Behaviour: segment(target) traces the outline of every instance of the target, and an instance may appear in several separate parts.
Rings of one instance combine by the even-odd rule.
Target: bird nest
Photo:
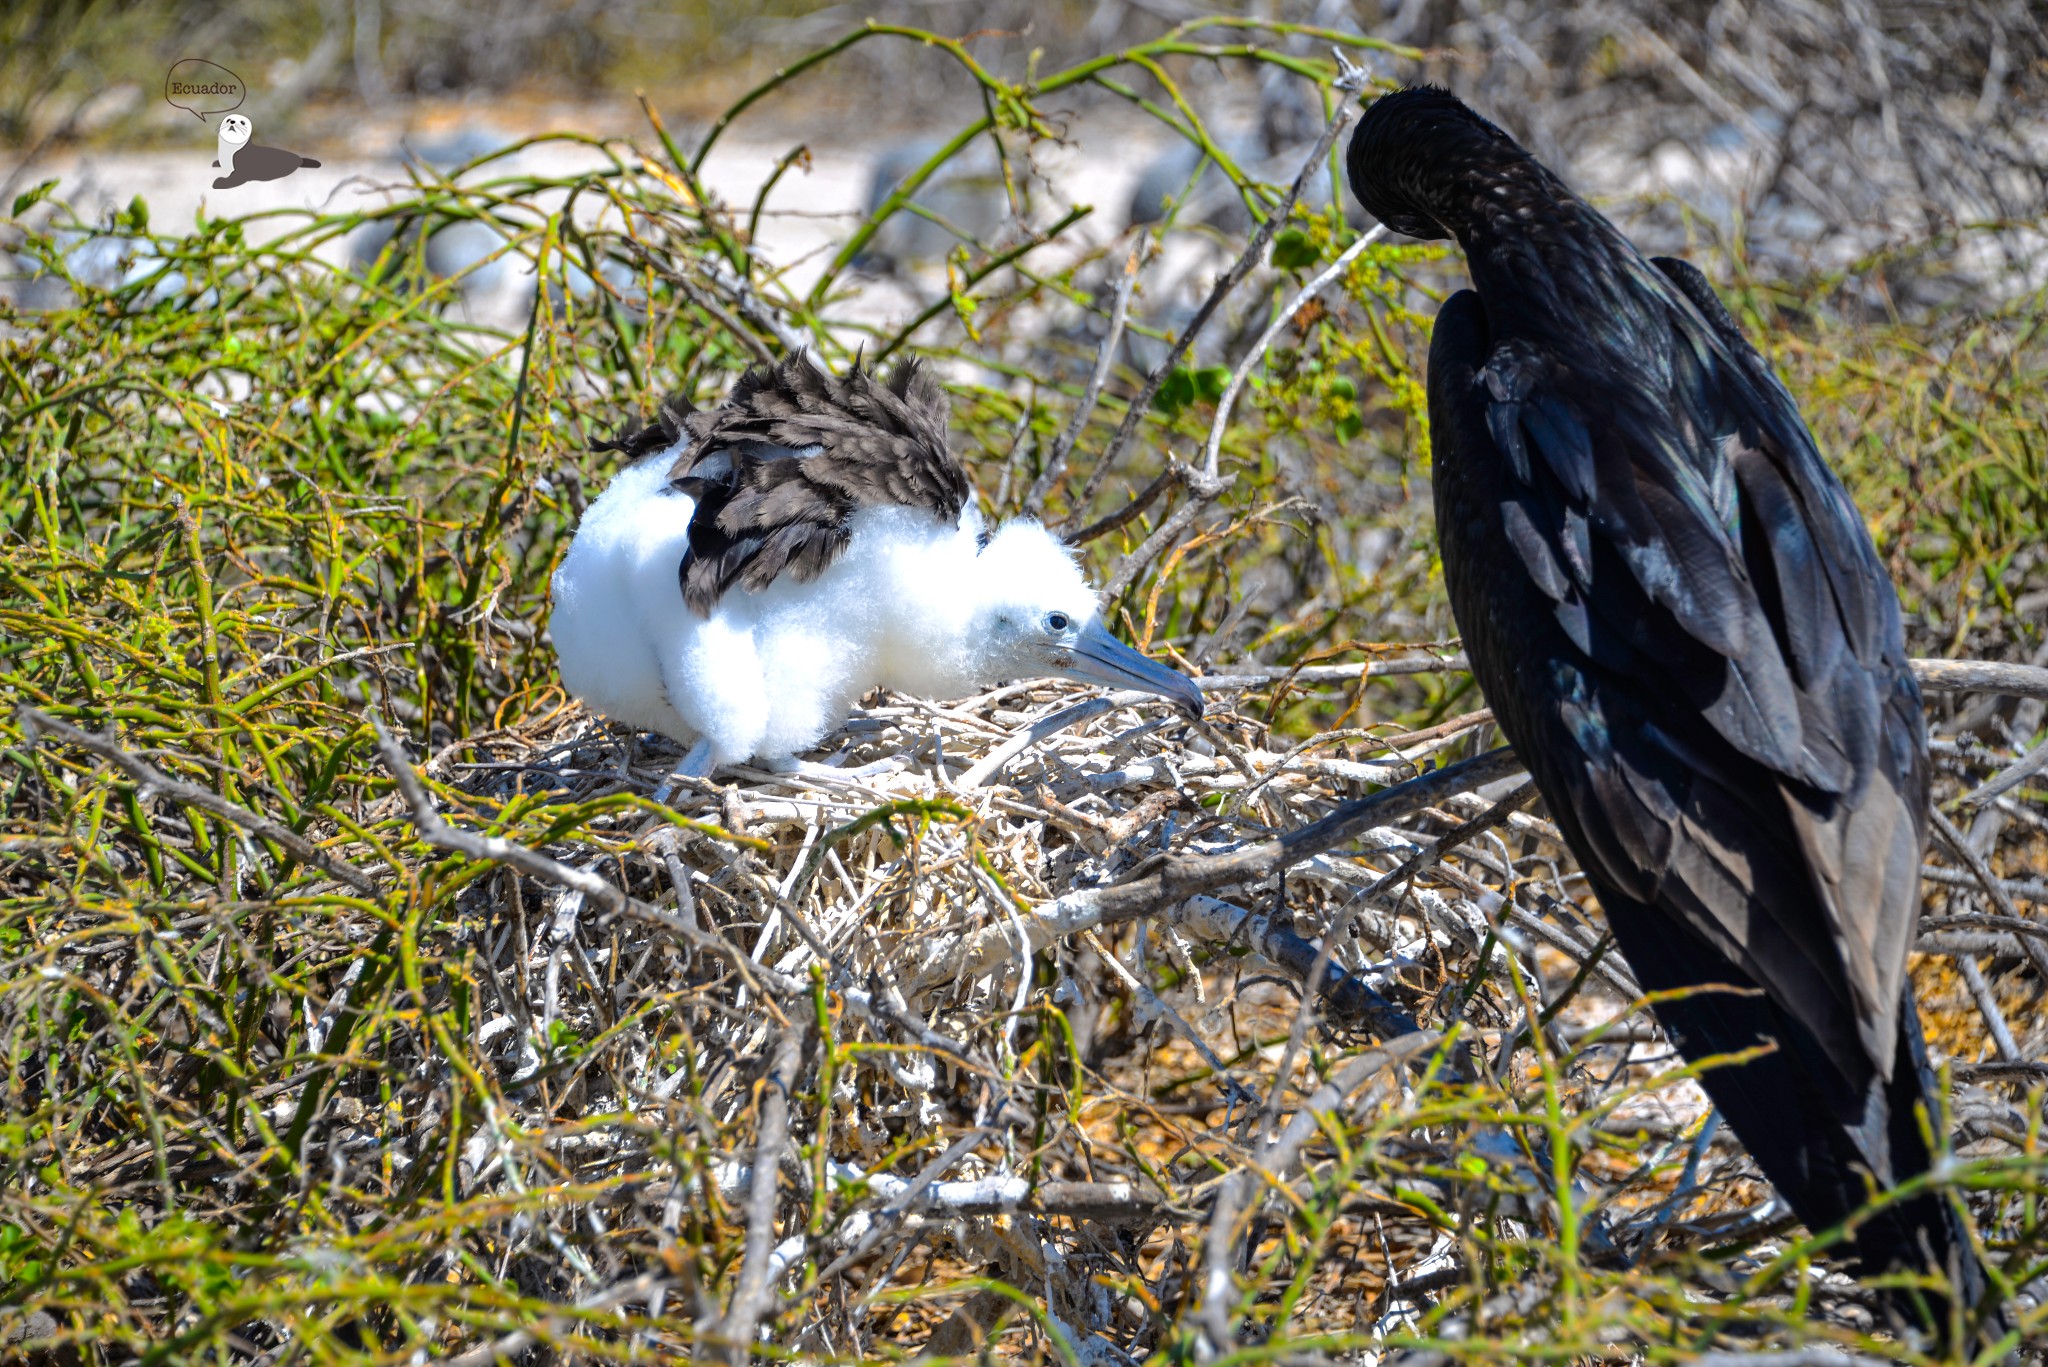
[[[1402,734],[1338,731],[1287,746],[1257,719],[1276,689],[1356,688],[1365,677],[1461,667],[1419,649],[1373,662],[1208,678],[1210,717],[1193,726],[1148,699],[1025,682],[947,706],[877,693],[799,774],[738,768],[651,799],[681,751],[564,708],[532,726],[468,738],[415,765],[387,738],[381,751],[399,786],[364,823],[409,821],[428,845],[468,857],[452,935],[474,985],[465,1052],[494,1101],[448,1172],[471,1202],[496,1194],[499,1273],[644,1345],[772,1338],[791,1351],[861,1355],[891,1344],[957,1353],[1004,1334],[1086,1362],[1128,1362],[1205,1321],[1343,1332],[1352,1343],[1433,1333],[1455,1305],[1465,1332],[1552,1323],[1584,1277],[1625,1291],[1596,1311],[1603,1334],[1650,1335],[1719,1295],[1791,1336],[1874,1325],[1870,1294],[1837,1273],[1800,1285],[1798,1259],[1827,1267],[1828,1241],[1804,1240],[1657,1030],[1533,792],[1481,710]],[[1989,1091],[1959,1091],[1959,1144],[2018,1142],[2025,1122]],[[340,1186],[356,1165],[388,1160],[347,1117],[326,1139]],[[1292,1268],[1300,1283],[1283,1304],[1245,1293]]]

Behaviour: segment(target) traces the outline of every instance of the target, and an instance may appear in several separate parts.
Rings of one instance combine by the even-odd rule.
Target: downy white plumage
[[[1192,681],[1114,640],[1099,620],[1096,598],[1067,547],[1036,521],[1011,521],[988,535],[971,503],[957,519],[942,519],[925,508],[882,503],[852,512],[845,549],[808,583],[786,574],[759,591],[734,586],[702,617],[686,605],[678,581],[697,501],[670,481],[687,439],[630,464],[589,507],[553,580],[552,634],[565,686],[594,710],[618,722],[654,730],[693,746],[680,772],[706,775],[718,766],[757,757],[783,768],[842,723],[861,695],[877,685],[928,698],[956,697],[1005,680],[1051,675],[1158,694],[1196,716],[1202,697]],[[805,452],[770,448],[769,458],[803,459]]]

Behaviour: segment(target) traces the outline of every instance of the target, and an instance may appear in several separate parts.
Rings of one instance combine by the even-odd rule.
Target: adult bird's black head
[[[1459,225],[1479,220],[1485,199],[1501,197],[1523,180],[1548,193],[1564,188],[1509,136],[1442,88],[1424,85],[1385,95],[1367,109],[1352,137],[1347,159],[1351,187],[1365,209],[1395,231],[1427,241],[1460,236]]]
[[[1506,135],[1445,91],[1421,87],[1384,96],[1364,113],[1347,154],[1351,185],[1365,207],[1405,234],[1458,239],[1476,288],[1453,295],[1438,314],[1428,364],[1435,509],[1447,588],[1474,673],[1587,875],[1621,949],[1646,989],[1696,989],[1655,1009],[1680,1050],[1693,1060],[1767,1045],[1769,1056],[1702,1075],[1713,1101],[1797,1214],[1815,1231],[1841,1224],[1864,1205],[1872,1183],[1889,1189],[1930,1167],[1916,1112],[1933,1094],[1906,964],[1918,910],[1918,874],[1927,821],[1927,746],[1918,692],[1906,661],[1899,605],[1860,516],[1820,454],[1792,400],[1696,270],[1682,261],[1645,259],[1621,233]],[[1944,1274],[1970,1305],[1982,1284],[1967,1235],[1938,1197],[1902,1200],[1859,1224],[1848,1241],[1866,1267],[1905,1266]],[[1906,1312],[1942,1323],[1953,1306],[1921,1303]]]
[[[1350,184],[1363,206],[1394,231],[1426,240],[1457,239],[1494,325],[1561,346],[1574,346],[1589,324],[1598,328],[1617,364],[1627,366],[1634,345],[1657,330],[1657,304],[1676,298],[1672,283],[1651,267],[1619,231],[1502,130],[1441,88],[1420,85],[1383,96],[1367,109],[1352,137],[1347,158]]]

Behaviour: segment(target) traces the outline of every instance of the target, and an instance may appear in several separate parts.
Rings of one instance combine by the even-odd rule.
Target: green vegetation
[[[1087,823],[1016,824],[1047,789],[899,800],[809,834],[706,794],[664,811],[617,774],[619,742],[567,704],[546,645],[548,576],[582,505],[614,468],[588,448],[671,391],[712,403],[742,367],[800,340],[842,366],[857,352],[955,358],[955,437],[993,514],[1024,508],[1085,387],[1129,238],[1076,250],[1072,215],[1016,179],[1040,236],[956,251],[939,302],[898,335],[846,321],[857,234],[801,293],[752,249],[749,206],[707,206],[687,150],[654,122],[636,144],[589,142],[589,172],[550,180],[475,168],[373,215],[415,224],[368,280],[320,254],[366,214],[203,222],[189,236],[152,233],[144,204],[97,230],[138,265],[113,289],[80,279],[55,186],[12,205],[25,253],[69,286],[58,307],[0,313],[0,1038],[0,1350],[60,1363],[624,1359],[716,1342],[751,1259],[744,1164],[773,1120],[792,1136],[774,1239],[808,1239],[754,1311],[792,1353],[846,1360],[913,1352],[956,1306],[1011,1306],[1003,1354],[1083,1361],[1083,1294],[1129,1302],[1118,1343],[1156,1363],[1187,1361],[1219,1322],[1238,1338],[1235,1362],[1308,1360],[1367,1348],[1390,1270],[1444,1251],[1392,1339],[1471,1361],[1683,1360],[1703,1350],[1819,1341],[1891,1353],[1839,1286],[1808,1278],[1833,1233],[1716,1222],[1757,1196],[1738,1180],[1622,1258],[1611,1239],[1676,1177],[1693,1135],[1628,1119],[1679,1079],[1663,1065],[1621,1070],[1566,1008],[1598,976],[1476,932],[1393,975],[1423,1025],[1479,1047],[1478,1081],[1449,1080],[1455,1048],[1408,1044],[1429,1076],[1365,1072],[1311,1134],[1286,1199],[1248,1205],[1222,1296],[1199,1283],[1211,1208],[1245,1158],[1223,1125],[1231,1090],[1077,948],[1044,951],[1018,997],[919,999],[914,1031],[884,1009],[885,983],[745,959],[769,913],[821,925],[877,868],[864,932],[900,955],[907,991],[917,940],[1063,892]],[[1183,482],[1086,548],[1134,639],[1207,665],[1358,660],[1453,636],[1432,551],[1421,369],[1432,302],[1456,264],[1435,248],[1376,245],[1284,331],[1230,417],[1213,507]],[[2048,305],[2038,293],[1966,312],[1870,322],[1844,303],[1906,258],[1789,285],[1733,276],[1729,302],[1791,382],[1901,577],[1917,654],[2039,660],[2048,612]],[[1176,459],[1197,465],[1226,381],[1276,308],[1357,236],[1337,212],[1302,204],[1217,325],[1218,353],[1156,377],[1119,366],[1043,505],[1074,527],[1114,514]],[[1089,83],[1214,146],[1168,61],[1274,62],[1330,90],[1331,63],[1278,51],[1255,25],[1212,21],[1056,74],[992,73],[936,34],[873,26],[845,41],[914,43],[971,71],[987,110],[940,157],[993,137],[1010,159],[1057,133],[1047,101]],[[952,1146],[1037,1180],[1145,1173],[1172,1198],[1133,1232],[1078,1216],[1030,1215],[968,1235],[860,1244],[878,1174],[910,1178]],[[1940,1181],[1971,1206],[2010,1290],[2048,1260],[2041,1067],[1976,1073],[1966,1151]],[[1480,706],[1463,674],[1431,671],[1346,686],[1277,686],[1244,696],[1217,734],[1274,752],[1333,727],[1332,754],[1386,758],[1367,728],[1412,734]],[[1236,1078],[1298,1101],[1369,1050],[1347,1033],[1313,1029],[1275,1066],[1291,1016],[1234,979],[1242,945],[1160,942],[1147,987],[1169,994],[1195,974],[1244,1021]],[[524,328],[500,334],[464,320],[457,281],[422,278],[419,237],[478,218],[540,279]],[[377,722],[399,733],[451,823],[572,864],[638,901],[622,911],[519,868],[428,844],[376,746]],[[1945,803],[2039,739],[2040,712],[1936,700]],[[1987,1028],[1943,959],[1921,973],[1944,1049],[1975,1061]],[[2038,777],[1991,856],[2011,887],[2048,880]],[[1206,795],[1250,836],[1310,819],[1302,803],[1220,787]],[[1079,1044],[1070,978],[1091,972],[1116,989]],[[2038,1014],[2042,981],[1993,957],[1994,996]],[[1307,935],[1354,914],[1312,883],[1294,912]],[[989,1244],[1063,1249],[1077,1271],[1002,1263]],[[1152,531],[1191,507],[1183,537],[1132,560]],[[1507,891],[1577,938],[1587,918]],[[1282,200],[1218,156],[1262,213]],[[1468,723],[1446,756],[1485,749],[1485,726]],[[109,741],[81,746],[28,710]],[[1133,407],[1139,436],[1101,462]],[[702,875],[689,913],[674,871]]]

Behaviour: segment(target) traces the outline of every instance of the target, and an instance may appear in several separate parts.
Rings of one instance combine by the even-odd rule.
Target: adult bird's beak
[[[1055,658],[1056,672],[1065,678],[1112,688],[1137,690],[1165,698],[1193,719],[1204,714],[1203,695],[1192,679],[1149,658],[1114,638],[1098,620],[1085,626],[1071,644],[1060,650]]]

